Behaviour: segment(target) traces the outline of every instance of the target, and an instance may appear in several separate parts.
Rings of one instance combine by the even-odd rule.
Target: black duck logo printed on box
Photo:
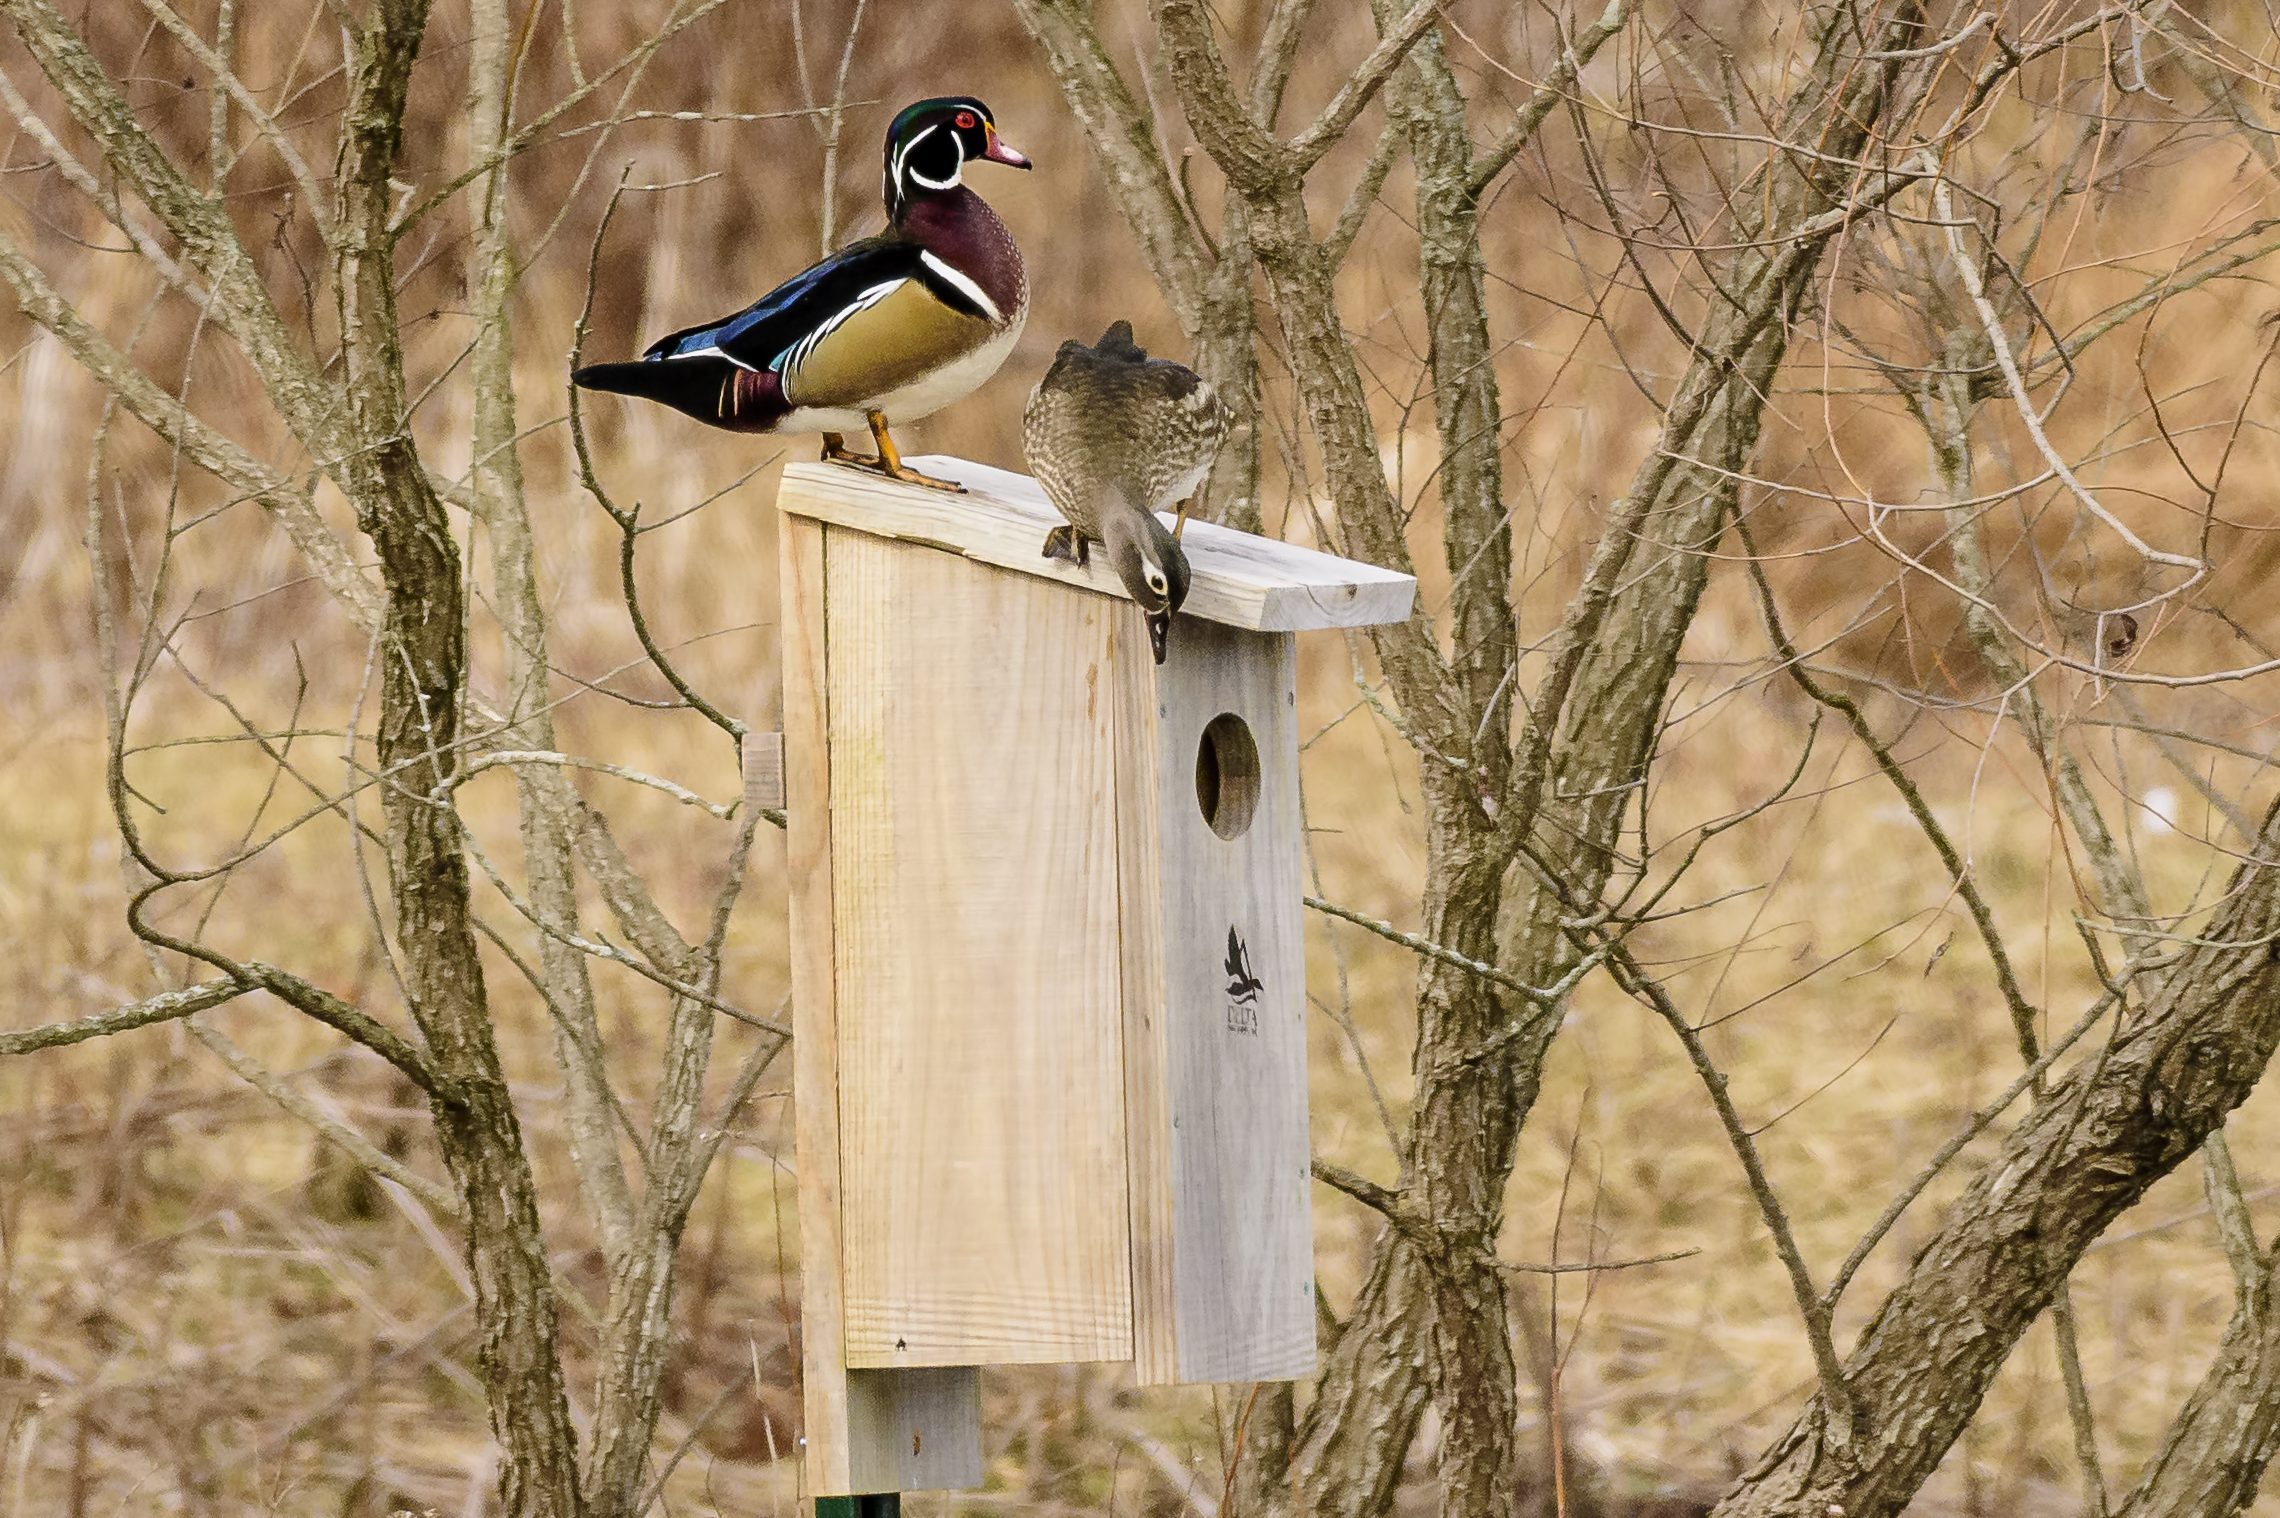
[[[1253,971],[1246,946],[1237,929],[1231,925],[1227,936],[1227,952],[1224,966],[1227,976],[1225,1016],[1228,1029],[1233,1032],[1256,1035],[1258,1031],[1258,1003],[1265,986]]]

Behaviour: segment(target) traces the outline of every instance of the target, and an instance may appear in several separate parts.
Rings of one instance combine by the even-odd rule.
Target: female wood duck
[[[585,366],[571,376],[577,386],[652,399],[715,427],[753,433],[821,431],[824,458],[876,470],[896,479],[953,491],[962,488],[906,468],[889,434],[890,426],[922,418],[964,397],[993,375],[1013,349],[1026,319],[1029,293],[1023,261],[1003,222],[961,181],[965,163],[980,159],[1028,170],[1031,161],[1001,141],[987,106],[967,96],[922,100],[900,112],[888,129],[884,154],[885,233],[849,244],[732,316],[675,332],[648,347],[640,361]],[[868,426],[877,455],[851,453],[842,435]]]
[[[1024,451],[1033,473],[1069,525],[1051,530],[1044,542],[1043,555],[1086,563],[1091,541],[1100,541],[1131,597],[1145,612],[1155,663],[1165,661],[1170,621],[1187,594],[1191,571],[1174,529],[1166,529],[1156,512],[1178,504],[1181,523],[1228,430],[1232,415],[1210,385],[1184,365],[1151,357],[1135,343],[1129,322],[1117,321],[1093,347],[1066,341],[1024,408]]]

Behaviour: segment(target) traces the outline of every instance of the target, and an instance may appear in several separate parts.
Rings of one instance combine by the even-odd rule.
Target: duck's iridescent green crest
[[[892,220],[906,202],[930,192],[941,193],[958,185],[965,162],[988,161],[1025,169],[1032,167],[1027,157],[1003,143],[987,106],[976,98],[959,96],[931,98],[908,106],[896,116],[887,131],[884,154],[883,197]]]

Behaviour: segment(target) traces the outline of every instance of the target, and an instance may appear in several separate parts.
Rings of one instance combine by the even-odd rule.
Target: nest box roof
[[[966,485],[964,496],[895,482],[864,471],[823,463],[796,463],[785,468],[779,502],[786,512],[889,539],[923,544],[1016,572],[1120,598],[1126,593],[1101,553],[1084,568],[1041,555],[1044,537],[1063,521],[1034,479],[947,455],[907,459],[912,468]],[[1398,621],[1410,614],[1417,582],[1407,574],[1191,519],[1181,537],[1191,568],[1191,586],[1181,614],[1254,631],[1280,632],[1365,626]]]

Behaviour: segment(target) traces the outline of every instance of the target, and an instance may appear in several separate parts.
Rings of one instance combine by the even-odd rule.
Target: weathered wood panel
[[[1062,520],[1032,478],[955,458],[931,456],[907,461],[928,473],[964,484],[970,493],[962,496],[899,483],[838,464],[800,463],[785,468],[779,502],[785,512],[831,522],[877,536],[928,545],[1045,581],[1123,598],[1126,592],[1101,553],[1084,568],[1041,556],[1044,535]],[[1181,616],[1255,630],[1284,631],[1363,626],[1406,618],[1416,594],[1414,578],[1394,571],[1202,522],[1189,522],[1182,535],[1193,578]]]
[[[1142,1385],[1179,1381],[1175,1261],[1175,1200],[1166,1018],[1160,841],[1157,819],[1159,729],[1156,673],[1143,616],[1135,605],[1120,605],[1112,629],[1118,812],[1118,863],[1124,1074],[1130,1214],[1135,1379]]]
[[[982,1485],[983,1475],[980,1433],[979,1370],[970,1366],[847,1371],[851,1491],[869,1493],[965,1489]]]
[[[1153,848],[1130,827],[1123,879],[1132,898],[1155,890],[1158,911],[1128,897],[1126,908],[1129,1162],[1135,1198],[1136,1375],[1142,1383],[1286,1379],[1312,1373],[1315,1355],[1303,964],[1294,638],[1184,622],[1175,628],[1166,665],[1152,671],[1139,613],[1125,607],[1119,639],[1119,691],[1153,691],[1152,705],[1121,704],[1120,783],[1153,784],[1157,802]],[[1201,751],[1214,719],[1234,719],[1206,772]],[[1204,810],[1209,799],[1234,837],[1221,836]]]
[[[978,1486],[982,1477],[977,1371],[849,1373],[844,1355],[838,1092],[826,731],[825,530],[815,522],[787,519],[781,525],[785,746],[790,795],[788,851],[795,1037],[793,1050],[802,1280],[802,1358],[805,1483],[810,1495]]]
[[[832,874],[834,885],[847,1363],[865,1367],[1121,1360],[1131,1355],[1129,1233],[1126,1215],[1109,624],[1119,604],[862,533],[829,533]]]

